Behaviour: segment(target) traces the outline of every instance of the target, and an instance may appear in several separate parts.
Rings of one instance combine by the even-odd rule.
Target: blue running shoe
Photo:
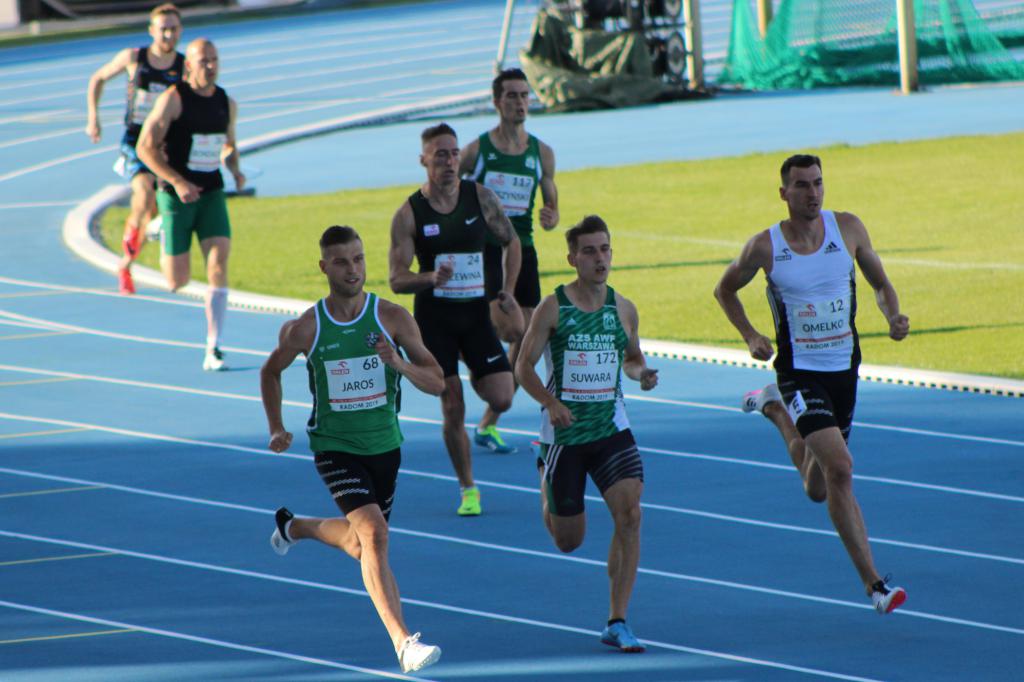
[[[474,439],[475,444],[479,446],[484,447],[498,454],[508,454],[516,452],[517,448],[506,443],[502,438],[496,426],[491,425],[482,429],[478,428],[475,430]]]
[[[603,631],[601,637],[601,643],[618,648],[621,652],[628,653],[641,653],[645,651],[645,647],[634,635],[626,623],[622,622],[617,622],[606,627]]]

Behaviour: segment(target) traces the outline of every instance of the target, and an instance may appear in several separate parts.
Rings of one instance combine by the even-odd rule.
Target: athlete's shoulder
[[[285,322],[280,331],[280,346],[305,350],[309,349],[316,334],[316,305],[305,310],[299,317]]]
[[[864,229],[864,224],[858,216],[850,212],[834,211],[833,214],[837,224],[842,229]]]
[[[408,319],[412,319],[410,314],[406,308],[396,303],[384,298],[378,296],[378,315],[382,322],[389,323],[387,322],[400,323]]]
[[[638,316],[638,311],[635,304],[628,298],[623,295],[618,291],[614,289],[614,294],[616,306],[621,318],[623,314],[635,320]]]
[[[773,249],[772,245],[771,228],[767,228],[756,233],[747,241],[741,253],[740,260],[741,264],[749,265],[762,266],[770,261]]]

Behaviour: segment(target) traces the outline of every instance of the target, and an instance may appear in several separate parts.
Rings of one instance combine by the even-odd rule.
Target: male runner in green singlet
[[[277,348],[271,354],[261,372],[261,391],[271,437],[269,448],[275,452],[287,450],[293,439],[283,424],[281,374],[301,354],[305,354],[314,404],[307,428],[318,472],[345,518],[297,518],[285,506],[277,510],[271,545],[282,556],[300,539],[313,539],[341,549],[360,562],[365,586],[391,638],[403,672],[417,671],[439,659],[440,648],[419,643],[419,632],[411,636],[403,620],[397,584],[387,561],[388,521],[394,500],[402,439],[397,414],[400,375],[421,390],[436,395],[444,388],[440,368],[423,344],[415,321],[403,308],[364,291],[366,271],[362,241],[351,227],[331,226],[322,235],[320,269],[326,275],[330,292],[313,307],[282,327]]]
[[[533,240],[533,217],[537,188],[541,191],[543,205],[539,210],[540,225],[546,230],[554,229],[559,219],[557,189],[555,183],[555,156],[552,148],[525,130],[525,122],[529,107],[530,89],[525,73],[518,69],[507,69],[498,74],[492,84],[494,106],[499,115],[499,125],[472,141],[461,151],[460,173],[495,191],[522,244],[522,262],[514,294],[522,312],[522,317],[504,314],[496,295],[501,288],[502,276],[501,251],[494,238],[488,238],[485,248],[485,279],[492,321],[500,338],[509,343],[509,361],[514,367],[522,334],[541,298],[537,254]],[[515,452],[516,448],[505,443],[497,428],[498,414],[487,408],[474,433],[474,443],[499,453]]]
[[[522,388],[542,406],[540,473],[543,521],[559,550],[570,553],[582,544],[585,532],[584,492],[588,473],[609,507],[615,525],[607,562],[610,581],[609,619],[600,641],[630,654],[645,651],[624,620],[638,568],[643,467],[623,405],[622,374],[639,383],[642,390],[652,390],[657,384],[657,370],[648,368],[639,344],[638,314],[634,304],[607,285],[612,256],[608,227],[600,217],[591,215],[566,232],[569,262],[577,271],[576,281],[558,288],[538,306],[525,336],[515,370]],[[548,381],[544,383],[534,368],[543,353],[548,361]]]

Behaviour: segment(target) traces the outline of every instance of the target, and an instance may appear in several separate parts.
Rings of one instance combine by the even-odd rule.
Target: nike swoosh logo
[[[496,361],[502,357],[500,354],[495,356],[489,357],[487,357],[486,360],[487,363],[491,363]]]
[[[470,225],[476,221],[478,217],[479,216],[475,216],[472,218],[468,219],[465,221],[466,225]]]

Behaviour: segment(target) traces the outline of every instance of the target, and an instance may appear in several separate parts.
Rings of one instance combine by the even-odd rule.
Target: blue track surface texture
[[[586,543],[571,556],[558,552],[543,529],[531,444],[538,425],[537,408],[521,393],[501,425],[520,451],[512,456],[473,452],[485,512],[478,519],[457,518],[458,488],[441,440],[438,400],[407,389],[403,402],[403,464],[391,536],[391,557],[410,627],[445,650],[441,662],[415,677],[402,676],[354,561],[323,546],[305,542],[281,559],[268,546],[275,508],[285,503],[299,515],[333,515],[333,504],[315,473],[302,427],[310,409],[304,368],[285,371],[286,421],[297,437],[288,454],[269,453],[257,373],[285,317],[237,310],[229,312],[226,352],[233,371],[202,373],[202,305],[155,289],[118,297],[112,277],[80,262],[60,245],[60,224],[69,208],[109,182],[123,102],[116,83],[106,89],[104,141],[96,148],[84,137],[84,87],[90,72],[131,41],[122,36],[0,51],[0,216],[3,238],[0,301],[0,680],[22,682],[48,680],[328,680],[405,679],[528,681],[561,680],[1019,680],[1024,646],[1024,422],[1020,400],[862,383],[851,447],[856,458],[855,481],[877,564],[910,592],[907,606],[885,619],[874,613],[823,507],[807,501],[778,436],[765,420],[739,412],[740,395],[773,379],[765,371],[653,358],[662,382],[652,394],[627,387],[627,403],[646,466],[642,554],[629,620],[648,653],[624,657],[597,641],[607,615],[606,554],[612,525],[603,504],[590,489]],[[352,113],[487,87],[504,2],[457,1],[237,23],[203,29],[222,47],[223,83],[240,102],[242,139]],[[537,117],[533,129],[556,147],[562,168],[709,156],[797,146],[1020,130],[1024,87],[954,88],[904,99],[880,90],[808,95],[742,96],[617,112]],[[412,155],[418,123],[322,138],[257,154],[250,162],[265,168],[259,191],[271,194],[420,181]],[[461,119],[458,126],[475,134],[491,123],[491,117]],[[333,172],[343,148],[357,170]],[[518,16],[515,35],[524,40],[530,17]],[[466,418],[476,420],[483,406],[473,397]],[[614,128],[623,144],[599,142]]]

